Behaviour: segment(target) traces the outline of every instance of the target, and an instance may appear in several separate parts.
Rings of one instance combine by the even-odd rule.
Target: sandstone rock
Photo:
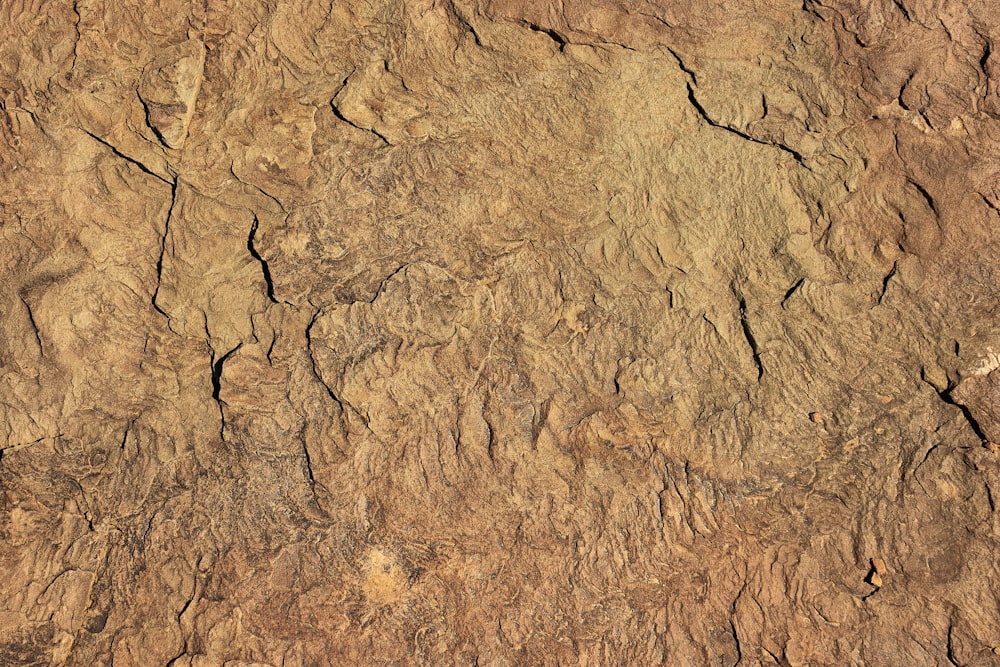
[[[752,0],[742,3],[616,0],[331,2],[14,2],[0,5],[0,238],[0,663],[24,665],[894,665],[1000,665],[996,499],[1000,489],[1000,312],[1000,105],[997,56],[1000,18],[991,2]]]

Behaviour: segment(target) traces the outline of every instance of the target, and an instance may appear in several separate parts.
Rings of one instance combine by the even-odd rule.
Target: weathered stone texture
[[[662,0],[95,1],[0,0],[0,665],[127,665],[1000,665],[1000,251],[1000,13],[992,0],[748,0],[739,2]]]

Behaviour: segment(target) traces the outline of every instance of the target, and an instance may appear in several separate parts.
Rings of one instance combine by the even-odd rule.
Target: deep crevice
[[[804,277],[796,281],[784,294],[780,304],[783,307],[786,303],[801,287],[804,283],[805,279]]]
[[[892,0],[893,5],[898,9],[907,21],[912,21],[911,16],[909,12],[904,5],[901,0]]]
[[[905,91],[907,87],[912,81],[915,75],[915,72],[911,72],[900,86],[899,92],[897,95],[897,104],[903,109],[909,111],[910,109],[908,105],[904,102],[903,97]],[[898,153],[898,136],[896,137],[897,145],[897,155]]]
[[[226,418],[224,409],[225,403],[221,398],[221,380],[224,364],[234,353],[242,347],[243,343],[241,342],[217,359],[213,361],[211,368],[212,396],[216,403],[219,409],[220,418],[219,435],[220,441],[225,442]]]
[[[694,70],[690,69],[685,63],[678,53],[674,49],[667,47],[668,52],[672,55],[677,62],[679,68],[690,77],[692,83],[697,84],[697,76]]]
[[[565,48],[569,41],[553,29],[542,27],[534,23],[529,22],[525,25],[532,31],[546,35],[556,43],[560,52],[564,51]]]
[[[272,278],[267,261],[263,258],[257,250],[254,243],[259,224],[258,216],[254,213],[253,222],[248,237],[247,244],[247,248],[252,257],[257,260],[261,267],[262,272],[266,287],[266,293],[269,300],[273,303],[277,303],[274,293],[274,287]]]
[[[161,238],[160,249],[156,267],[156,285],[152,298],[152,305],[154,309],[169,320],[170,316],[167,312],[160,307],[158,303],[158,295],[161,285],[163,269],[163,264],[166,248],[167,239],[170,232],[170,222],[172,218],[177,199],[178,182],[176,178],[171,185],[171,203],[166,216],[164,224],[164,230]]]
[[[977,193],[984,202],[991,210],[1000,215],[1000,208],[990,200],[987,196],[982,193]]]
[[[746,313],[747,305],[744,297],[738,295],[739,301],[739,305],[740,323],[745,339],[751,350],[753,360],[757,370],[757,378],[759,382],[762,379],[764,371],[757,342],[750,327]]]
[[[220,403],[220,407],[223,402],[220,398],[221,386],[221,379],[224,363],[237,351],[242,347],[242,343],[238,343],[235,347],[230,350],[213,362],[212,367],[212,376],[211,378],[213,390],[212,395],[213,399]]]
[[[907,182],[915,188],[921,195],[924,198],[925,202],[936,216],[939,216],[939,212],[935,200],[923,186],[911,179],[907,179]]]
[[[955,652],[954,631],[954,624],[949,621],[948,632],[947,630],[946,656],[950,664],[956,667],[961,667],[961,663],[959,663]]]

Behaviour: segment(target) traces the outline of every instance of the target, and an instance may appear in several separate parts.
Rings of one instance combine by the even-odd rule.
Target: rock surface
[[[0,4],[0,665],[1000,665],[1000,446],[1000,15],[993,0],[749,0],[740,3],[625,0],[384,0],[345,2],[10,0]]]

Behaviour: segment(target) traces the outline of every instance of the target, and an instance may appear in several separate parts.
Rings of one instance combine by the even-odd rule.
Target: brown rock
[[[997,79],[1000,19],[991,2],[753,0],[741,3],[612,0],[391,2],[14,2],[0,5],[0,253],[0,664],[35,665],[709,665],[998,665],[996,496],[1000,491],[1000,311],[1000,102]]]

